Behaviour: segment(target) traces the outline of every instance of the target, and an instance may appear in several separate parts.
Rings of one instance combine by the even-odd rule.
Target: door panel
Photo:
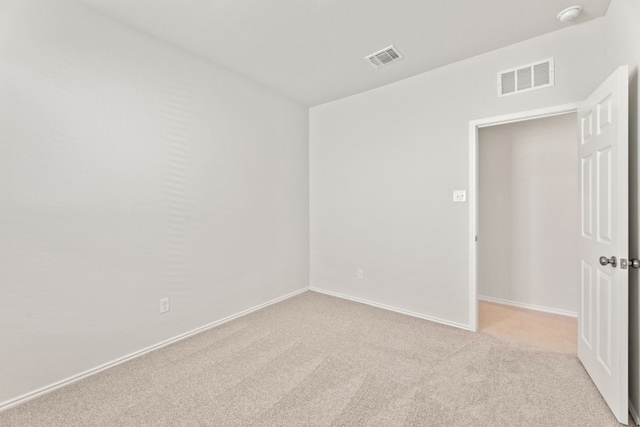
[[[590,350],[592,347],[592,324],[591,320],[593,317],[591,310],[593,306],[592,302],[593,298],[593,267],[588,263],[583,260],[582,265],[581,301],[581,311],[583,314],[584,321],[580,323],[580,341],[587,345]]]
[[[592,160],[593,156],[587,155],[585,158],[581,159],[581,177],[582,181],[581,196],[581,212],[582,238],[593,239],[593,223],[591,207],[591,201],[592,185],[591,187],[592,177],[593,162]]]
[[[628,259],[628,67],[618,68],[581,106],[578,112],[579,141],[578,146],[580,171],[581,221],[580,243],[581,269],[581,301],[578,318],[579,326],[578,357],[620,423],[628,423],[628,270],[621,267],[620,259]],[[614,267],[612,262],[602,265],[599,258],[603,256],[611,260],[614,255],[618,261]]]
[[[598,298],[596,306],[597,308],[597,322],[598,327],[597,340],[597,351],[598,361],[607,374],[611,375],[611,327],[611,293],[612,277],[601,270],[598,270],[598,281],[597,292]]]
[[[597,206],[598,242],[612,246],[611,214],[612,207],[611,198],[611,146],[607,146],[597,152],[597,173],[596,177],[597,181]]]

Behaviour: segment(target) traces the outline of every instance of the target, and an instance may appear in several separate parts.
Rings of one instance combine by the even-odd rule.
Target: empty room
[[[638,67],[640,63],[640,2],[636,0],[584,0],[577,4],[558,0],[256,1],[204,0],[0,0],[0,426],[595,426],[640,425],[640,259]]]

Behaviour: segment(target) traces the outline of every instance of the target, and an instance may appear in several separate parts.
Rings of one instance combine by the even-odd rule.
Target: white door
[[[628,66],[619,67],[578,109],[579,140],[578,144],[581,204],[581,234],[580,243],[581,265],[581,298],[578,321],[578,357],[620,423],[627,424],[628,416],[628,191]]]

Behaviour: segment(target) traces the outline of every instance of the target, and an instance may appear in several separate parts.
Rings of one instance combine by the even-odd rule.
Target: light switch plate
[[[453,201],[456,202],[460,203],[462,202],[466,202],[466,190],[455,190],[453,193]]]
[[[165,313],[169,311],[170,309],[170,302],[169,298],[164,298],[160,300],[160,313]]]

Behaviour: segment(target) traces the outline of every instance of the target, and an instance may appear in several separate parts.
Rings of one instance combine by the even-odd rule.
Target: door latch
[[[620,262],[620,268],[622,269],[626,269],[629,267],[636,269],[640,269],[640,260],[636,259],[631,259],[628,261],[625,259],[621,259]]]

